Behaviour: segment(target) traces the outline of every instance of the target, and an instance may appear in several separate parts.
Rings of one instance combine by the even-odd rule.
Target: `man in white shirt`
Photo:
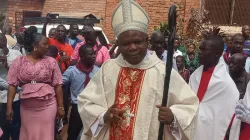
[[[13,140],[17,140],[19,139],[20,125],[20,103],[18,93],[17,95],[14,100],[13,104],[13,108],[14,114],[13,119],[11,124],[7,121],[5,117],[6,113],[7,98],[7,94],[8,86],[7,82],[5,81],[7,76],[8,70],[13,60],[22,55],[20,51],[9,49],[7,47],[7,40],[4,34],[0,33],[0,50],[1,54],[0,59],[0,121],[0,127],[1,127],[3,131],[3,136],[1,137],[5,140],[6,138],[6,140],[10,138],[11,135],[12,139]],[[21,90],[19,88],[18,92]]]
[[[155,50],[155,52],[159,59],[161,59],[165,64],[167,61],[167,50],[164,49],[166,45],[165,38],[164,34],[160,31],[153,31],[153,33],[151,35],[150,40],[151,48],[154,52]],[[173,67],[176,71],[177,69],[176,60],[174,56],[173,58]]]

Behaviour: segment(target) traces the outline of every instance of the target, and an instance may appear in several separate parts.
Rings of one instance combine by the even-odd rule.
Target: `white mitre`
[[[143,8],[137,3],[133,0],[121,0],[114,12],[112,18],[112,27],[114,32],[117,38],[121,33],[122,33],[129,30],[134,30],[142,32],[147,34],[148,30],[149,21],[149,17]]]

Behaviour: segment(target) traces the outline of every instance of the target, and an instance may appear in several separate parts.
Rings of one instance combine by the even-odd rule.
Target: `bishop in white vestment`
[[[167,107],[159,107],[162,101],[165,72],[165,64],[154,54],[151,55],[147,54],[148,41],[147,32],[149,19],[145,11],[134,0],[121,0],[121,1],[114,13],[112,20],[112,27],[118,39],[118,44],[121,54],[116,59],[110,60],[103,64],[99,71],[91,80],[88,85],[78,97],[78,110],[83,122],[84,129],[81,140],[156,140],[158,136],[159,120],[165,124],[164,131],[164,140],[192,140],[195,132],[198,106],[199,104],[198,99],[194,93],[177,72],[173,68],[171,75]]]

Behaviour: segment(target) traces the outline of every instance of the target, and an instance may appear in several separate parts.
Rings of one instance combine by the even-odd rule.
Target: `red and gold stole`
[[[120,109],[126,109],[126,111],[123,115],[122,120],[118,123],[120,124],[111,123],[110,126],[110,140],[133,140],[134,129],[137,111],[140,98],[141,91],[144,78],[146,70],[135,69],[129,68],[121,68],[118,79],[116,88],[116,92],[115,103],[117,108]]]

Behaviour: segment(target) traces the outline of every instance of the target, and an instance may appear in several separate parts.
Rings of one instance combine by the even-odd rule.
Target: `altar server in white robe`
[[[156,140],[158,136],[159,120],[165,124],[164,131],[164,139],[169,140],[192,140],[194,135],[196,124],[198,106],[199,104],[198,99],[191,89],[174,69],[172,70],[168,100],[168,107],[161,107],[160,105],[162,100],[164,84],[165,70],[165,64],[155,55],[151,55],[147,54],[148,41],[147,30],[148,32],[149,17],[139,4],[132,0],[121,0],[113,15],[112,22],[113,30],[118,39],[118,44],[121,54],[116,59],[110,60],[103,64],[99,72],[93,77],[88,85],[82,93],[78,97],[78,110],[83,122],[84,130],[81,140]]]
[[[235,111],[235,116],[236,116],[233,120],[233,122],[231,128],[229,140],[249,140],[250,138],[250,81],[247,86],[246,92],[244,98],[238,102]]]
[[[222,59],[220,59],[223,51],[224,43],[221,37],[217,36],[210,36],[203,41],[200,46],[199,59],[201,66],[191,75],[189,84],[198,97],[200,102],[198,118],[197,127],[195,136],[194,140],[224,140],[226,133],[228,127],[235,111],[235,107],[237,102],[239,98],[239,93],[235,84],[226,70],[226,66]]]

